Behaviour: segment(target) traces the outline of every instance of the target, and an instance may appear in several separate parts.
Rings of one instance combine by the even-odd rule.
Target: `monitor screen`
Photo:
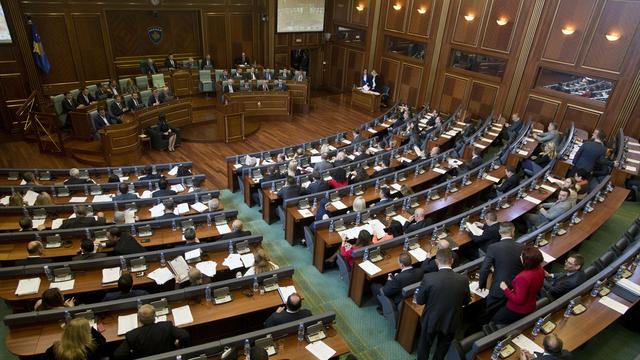
[[[12,41],[11,36],[6,19],[4,13],[4,11],[1,4],[0,5],[0,43],[11,43]]]
[[[277,7],[277,33],[303,32],[323,32],[324,26],[325,0],[278,0]]]

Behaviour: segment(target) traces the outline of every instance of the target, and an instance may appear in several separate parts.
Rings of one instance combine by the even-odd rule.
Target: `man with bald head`
[[[520,360],[531,360],[535,359],[552,360],[567,360],[572,359],[572,354],[568,351],[563,349],[563,341],[555,334],[550,334],[545,336],[543,341],[544,353],[535,353],[533,354],[525,350],[521,350],[520,355]]]
[[[417,208],[414,213],[404,225],[404,233],[406,234],[415,231],[419,230],[432,224],[432,220],[426,217],[426,211],[422,208]]]
[[[301,309],[302,305],[302,298],[296,293],[292,293],[287,299],[286,307],[282,306],[280,307],[271,315],[267,319],[264,324],[264,327],[270,327],[294,321],[308,317],[312,315],[311,311],[307,309]]]
[[[91,183],[92,182],[88,179],[81,179],[80,177],[80,173],[79,169],[75,168],[71,168],[69,172],[69,179],[68,179],[64,181],[64,185],[74,185]]]
[[[27,246],[28,255],[26,259],[16,261],[14,265],[29,265],[49,263],[52,261],[49,259],[42,258],[44,246],[40,241],[30,241]]]
[[[225,234],[218,240],[227,240],[240,237],[252,235],[250,231],[244,231],[243,228],[243,224],[241,220],[237,219],[232,222],[231,228],[232,232],[230,233]]]
[[[138,320],[141,326],[126,333],[125,339],[114,353],[114,359],[129,359],[145,357],[175,350],[178,346],[185,347],[189,345],[190,336],[187,331],[176,327],[169,321],[155,322],[155,310],[152,305],[146,304],[141,306],[138,311]]]
[[[436,241],[436,250],[443,250],[447,249],[451,251],[452,262],[453,260],[452,267],[454,268],[458,265],[459,259],[458,255],[455,251],[451,250],[451,245],[448,240],[444,239]],[[435,256],[433,256],[423,261],[419,269],[424,273],[436,272],[438,269]]]

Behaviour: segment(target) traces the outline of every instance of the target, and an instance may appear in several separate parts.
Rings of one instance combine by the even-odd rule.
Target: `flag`
[[[34,59],[35,63],[44,73],[48,74],[51,67],[49,61],[45,52],[42,44],[41,39],[38,33],[35,25],[32,25],[33,52]]]

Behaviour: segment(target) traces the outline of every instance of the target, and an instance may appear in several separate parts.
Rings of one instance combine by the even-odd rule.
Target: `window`
[[[11,43],[12,41],[7,22],[4,13],[4,11],[1,4],[0,5],[0,43]]]
[[[337,28],[337,41],[350,44],[351,45],[360,46],[364,46],[365,40],[366,31],[350,28],[339,26]]]
[[[450,63],[450,67],[479,73],[502,78],[506,67],[506,60],[499,58],[495,58],[480,54],[470,53],[455,49],[452,49]]]
[[[540,70],[536,84],[537,87],[558,91],[576,96],[592,99],[606,103],[614,90],[614,84],[608,80],[557,71],[544,68]]]
[[[412,58],[420,60],[423,60],[425,55],[425,44],[413,42],[409,40],[386,36],[386,51],[393,54]]]

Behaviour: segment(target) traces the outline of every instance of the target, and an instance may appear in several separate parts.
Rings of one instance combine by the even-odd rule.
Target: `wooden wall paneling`
[[[640,100],[637,101],[632,114],[630,118],[626,124],[624,128],[624,133],[625,135],[633,137],[637,139],[640,138]]]
[[[338,46],[332,46],[330,58],[329,77],[329,81],[328,83],[330,87],[341,91],[343,90],[346,64],[346,57],[347,51],[344,47]]]
[[[288,34],[280,33],[276,33],[275,36],[275,47],[288,47],[290,44],[290,35]]]
[[[306,33],[305,36],[305,42],[306,46],[319,46],[321,43],[321,37],[322,33],[315,32],[313,33]]]
[[[364,26],[368,25],[370,11],[372,6],[370,0],[353,0],[352,9],[349,11],[350,15],[350,23]],[[358,8],[362,8],[362,11],[358,10]]]
[[[291,33],[291,37],[292,43],[291,41],[291,46],[301,46],[305,44],[305,37],[306,39],[305,33],[293,33],[292,35]]]
[[[397,95],[397,98],[401,101],[405,102],[411,106],[419,106],[419,94],[421,86],[423,70],[423,67],[409,64],[404,62],[401,66],[401,72]]]
[[[471,89],[467,109],[474,117],[479,117],[485,119],[493,112],[495,106],[497,95],[499,90],[499,86],[479,81],[473,80],[471,85]]]
[[[228,68],[231,64],[231,57],[228,52],[227,39],[227,30],[225,18],[226,18],[225,14],[211,13],[206,13],[204,18],[205,20],[205,52],[211,55],[216,68]]]
[[[632,46],[633,40],[640,21],[640,1],[607,0],[597,20],[597,27],[593,33],[586,50],[583,65],[585,67],[617,74],[620,73],[622,67]],[[611,33],[617,33],[622,36],[616,41],[610,41],[606,39],[605,35]]]
[[[399,82],[398,81],[400,70],[400,62],[396,60],[384,57],[382,57],[380,63],[380,73],[384,84],[390,87],[390,95],[391,101],[397,99],[398,87]]]
[[[353,84],[360,85],[360,77],[362,73],[362,69],[365,67],[364,60],[364,52],[359,50],[349,49],[347,52],[346,69],[345,67],[346,75],[343,90],[347,90],[351,88]]]
[[[412,8],[408,10],[409,16],[407,30],[407,34],[428,38],[430,37],[435,5],[433,0],[414,0]],[[427,12],[422,13],[423,11]]]
[[[575,124],[576,128],[583,129],[590,133],[599,126],[600,119],[603,113],[600,111],[595,110],[570,104],[568,104],[563,117],[559,125],[559,130],[563,132],[570,128],[572,122]]]
[[[488,0],[458,0],[458,4],[457,11],[454,12],[454,23],[453,34],[451,42],[454,43],[473,47],[477,47],[478,44]],[[468,15],[473,16],[473,20],[468,21],[464,18]]]
[[[276,52],[274,56],[274,60],[275,64],[274,63],[275,68],[281,69],[287,67],[287,69],[290,65],[289,66],[290,58],[290,54],[287,52],[281,53],[283,52]]]
[[[256,58],[257,54],[254,53],[254,28],[253,15],[250,13],[239,13],[237,14],[232,14],[229,18],[230,20],[229,35],[228,39],[230,40],[231,48],[231,55],[232,59],[240,57],[243,50],[248,58],[252,60]]]
[[[578,54],[585,39],[590,22],[593,18],[596,7],[597,0],[581,0],[580,6],[576,6],[575,0],[559,0],[555,8],[551,25],[547,35],[542,56],[542,60],[570,65],[575,65],[577,60]],[[569,35],[562,34],[564,27],[568,30],[573,29],[574,33]]]
[[[465,99],[469,80],[465,78],[446,73],[444,75],[444,81],[441,94],[439,101],[439,105],[437,107],[438,111],[445,113],[451,113],[456,110],[457,107],[463,103]]]
[[[529,95],[524,111],[521,114],[521,118],[526,121],[537,121],[546,124],[556,120],[561,102],[556,100],[535,95]]]
[[[99,81],[111,78],[110,69],[112,65],[112,59],[107,56],[107,44],[105,44],[102,29],[100,14],[70,14],[72,19],[81,60],[79,65],[82,71],[84,81]]]
[[[396,0],[392,1],[388,1],[387,11],[385,21],[385,30],[395,32],[405,32],[405,27],[409,1],[405,0]],[[399,10],[395,10],[394,6],[400,6]]]
[[[517,25],[519,23],[523,5],[525,0],[516,1],[510,0],[492,0],[485,28],[483,32],[482,48],[485,49],[503,53],[510,53]],[[508,22],[503,25],[498,24],[498,21],[506,20]]]
[[[2,114],[2,125],[7,130],[11,129],[12,122],[17,121],[17,117],[15,113],[22,105],[24,101],[30,94],[29,88],[26,82],[26,77],[21,71],[15,72],[6,72],[10,69],[4,67],[7,63],[2,60],[3,69],[0,75],[0,114]]]
[[[349,16],[350,8],[350,4],[354,0],[334,0],[333,15],[333,22],[347,23]]]

